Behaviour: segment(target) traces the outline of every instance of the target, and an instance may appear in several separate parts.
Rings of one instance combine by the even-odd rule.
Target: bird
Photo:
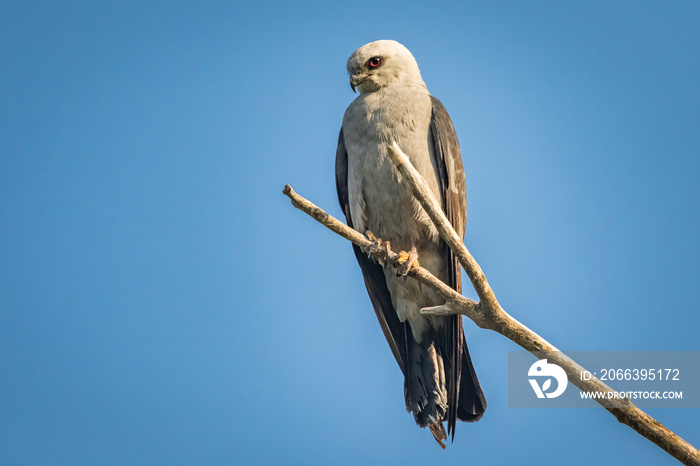
[[[351,54],[346,64],[352,90],[359,93],[344,113],[336,153],[335,170],[338,199],[349,226],[366,235],[372,242],[371,253],[379,248],[401,250],[401,266],[399,271],[386,269],[358,246],[353,246],[371,302],[385,337],[404,376],[404,394],[407,411],[412,413],[417,426],[428,427],[442,449],[449,433],[453,443],[457,421],[473,422],[482,419],[487,403],[469,354],[460,316],[423,316],[419,309],[443,304],[445,300],[433,290],[405,276],[419,264],[461,294],[461,269],[459,263],[388,157],[388,145],[397,143],[427,183],[454,228],[463,239],[466,225],[466,182],[458,140],[452,121],[443,104],[429,93],[414,57],[406,47],[394,40],[379,40],[364,45]]]

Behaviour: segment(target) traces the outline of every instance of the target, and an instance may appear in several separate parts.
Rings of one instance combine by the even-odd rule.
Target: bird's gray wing
[[[376,314],[383,332],[395,358],[404,374],[406,373],[407,349],[407,335],[410,331],[408,324],[400,322],[392,303],[382,266],[374,262],[357,246],[353,244],[354,252],[361,269],[366,287]],[[349,203],[348,188],[348,166],[347,153],[341,128],[336,156],[336,184],[339,203],[344,212],[348,226],[353,227]]]
[[[452,122],[445,108],[437,98],[431,96],[432,104],[432,112],[430,128],[430,135],[444,213],[456,231],[463,239],[466,223],[466,186],[463,165],[458,141]],[[449,362],[448,368],[448,430],[454,439],[456,420],[474,421],[481,417],[487,404],[470,360],[462,327],[461,315],[448,317],[445,333],[442,337],[442,346],[446,351]],[[447,245],[442,242],[447,266],[447,284],[461,294],[461,268],[457,259]],[[463,369],[470,372],[462,377]]]
[[[463,238],[466,224],[466,188],[464,170],[458,140],[451,120],[445,108],[437,98],[431,96],[432,104],[432,111],[430,127],[430,134],[433,147],[433,152],[436,159],[437,174],[443,208],[446,216],[457,233]],[[447,247],[449,257],[448,284],[457,291],[461,293],[461,271],[459,263]]]

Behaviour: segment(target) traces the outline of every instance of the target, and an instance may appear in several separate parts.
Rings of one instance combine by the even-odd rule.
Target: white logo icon
[[[565,390],[568,383],[568,379],[564,370],[556,364],[549,364],[546,359],[541,359],[533,364],[528,371],[528,377],[548,377],[544,382],[542,386],[538,384],[537,380],[532,378],[528,379],[534,391],[538,398],[555,398],[561,395]],[[552,378],[556,379],[557,383],[556,391],[548,392],[551,386]]]

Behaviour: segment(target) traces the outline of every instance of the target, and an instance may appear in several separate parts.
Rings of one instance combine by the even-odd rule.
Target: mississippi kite
[[[457,420],[472,422],[482,418],[486,402],[470,358],[460,316],[432,317],[420,315],[420,308],[444,304],[444,299],[431,289],[405,277],[416,258],[420,258],[420,264],[454,289],[461,293],[461,270],[459,264],[406,184],[402,180],[387,154],[387,146],[395,141],[428,183],[456,231],[463,237],[466,223],[466,194],[465,179],[458,141],[450,118],[440,101],[430,95],[423,81],[415,59],[405,47],[395,41],[383,40],[370,43],[355,51],[347,61],[351,87],[361,92],[345,111],[336,156],[336,179],[339,201],[349,225],[373,239],[376,247],[388,247],[389,242],[394,250],[411,251],[400,276],[369,259],[357,246],[353,246],[373,306],[385,336],[404,375],[404,392],[407,409],[420,427],[428,427],[442,448],[447,437],[442,423],[446,421],[453,440]]]

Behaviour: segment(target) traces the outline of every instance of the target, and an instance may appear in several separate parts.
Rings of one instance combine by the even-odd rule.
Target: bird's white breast
[[[393,247],[409,250],[413,246],[427,241],[436,242],[438,235],[427,215],[413,197],[407,185],[400,180],[400,176],[387,155],[387,147],[392,141],[396,141],[431,187],[437,198],[440,199],[430,137],[431,99],[426,89],[416,86],[395,88],[386,88],[376,92],[361,95],[348,107],[343,122],[343,131],[348,157],[348,190],[351,215],[356,229],[362,232],[368,229],[384,240],[391,241]]]

